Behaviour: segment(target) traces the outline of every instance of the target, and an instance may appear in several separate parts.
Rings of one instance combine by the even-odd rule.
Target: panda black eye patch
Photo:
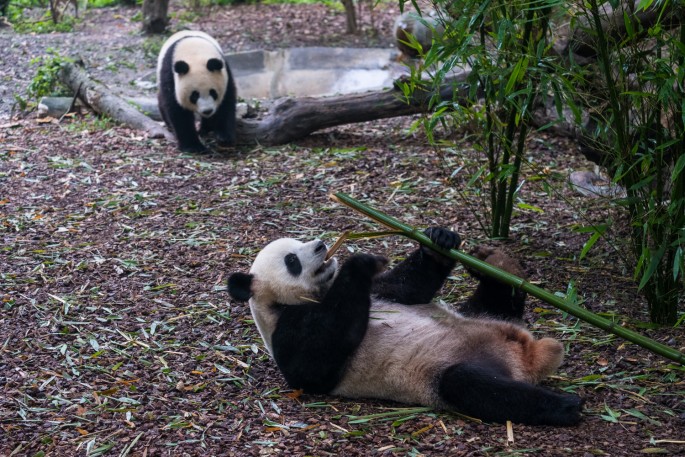
[[[184,75],[188,73],[190,69],[189,65],[184,61],[176,61],[174,65],[174,70],[177,74],[182,75]]]
[[[209,92],[210,96],[215,100],[219,99],[218,98],[218,93],[213,89],[212,88]]]
[[[190,96],[190,102],[194,104],[196,104],[200,96],[198,91],[193,91]]]
[[[290,274],[294,276],[299,276],[302,271],[302,266],[300,261],[296,254],[291,253],[285,256],[284,261],[287,269]]]
[[[223,67],[223,63],[221,60],[214,58],[207,60],[207,69],[210,71],[218,71],[222,69]]]

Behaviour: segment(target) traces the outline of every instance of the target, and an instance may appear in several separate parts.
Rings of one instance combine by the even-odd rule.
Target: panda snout
[[[322,241],[318,241],[316,245],[314,250],[315,254],[319,254],[327,250],[325,243]]]
[[[209,117],[214,113],[214,109],[212,108],[208,109],[202,110],[201,115],[204,117]]]

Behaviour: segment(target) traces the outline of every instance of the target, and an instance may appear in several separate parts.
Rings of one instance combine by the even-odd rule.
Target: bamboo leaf
[[[671,182],[675,182],[682,172],[685,167],[685,154],[684,154],[680,156],[675,165],[671,175]]]
[[[654,0],[640,0],[636,9],[636,11],[640,11],[641,10],[645,11],[646,10],[653,4]]]
[[[680,268],[683,263],[683,252],[682,247],[678,247],[676,251],[674,256],[673,271],[673,277],[674,281],[677,281],[678,276],[680,273]]]
[[[651,253],[651,257],[650,262],[648,268],[643,275],[638,288],[640,290],[644,287],[657,269],[660,263],[666,249],[666,245],[662,245],[658,250],[654,251],[647,251]]]
[[[600,225],[598,226],[594,226],[590,227],[593,231],[593,233],[586,243],[584,245],[579,256],[579,259],[582,260],[594,245],[601,237],[606,231],[607,227],[606,225]]]
[[[622,411],[630,415],[642,420],[650,423],[657,426],[661,426],[663,424],[662,423],[647,416],[645,414],[634,408],[630,408],[632,409],[623,409]]]

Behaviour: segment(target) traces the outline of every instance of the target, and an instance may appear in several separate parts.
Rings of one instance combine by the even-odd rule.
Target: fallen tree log
[[[293,142],[321,129],[347,124],[422,113],[430,109],[429,102],[435,94],[440,101],[464,100],[469,87],[465,84],[470,72],[466,71],[453,76],[435,91],[417,90],[412,97],[407,99],[397,87],[378,91],[329,97],[282,98],[273,102],[261,119],[237,118],[237,139],[239,144],[258,144],[270,146]],[[171,133],[154,121],[162,121],[155,98],[120,98],[110,93],[104,100],[100,94],[107,89],[88,78],[84,71],[72,67],[64,75],[70,75],[68,87],[83,83],[79,97],[96,112],[106,114],[118,122],[150,132],[152,137],[165,137],[173,140]],[[567,122],[555,122],[556,118],[547,107],[539,107],[533,117],[533,124],[538,127],[544,126],[547,132],[570,138],[585,144],[583,132],[574,124]],[[42,99],[40,111],[53,117],[61,117],[72,105],[72,98],[62,97],[47,97]],[[599,163],[600,156],[588,147],[583,152],[589,159]],[[113,99],[117,100],[116,110],[100,106]],[[95,93],[94,86],[98,90],[96,98]],[[83,87],[90,89],[85,93]]]
[[[59,118],[71,110],[78,111],[86,105],[79,100],[73,107],[73,98],[67,97],[43,97],[40,101],[38,107],[38,117],[48,117]],[[155,121],[161,122],[162,120],[158,105],[156,98],[146,97],[123,97],[124,101],[142,113],[146,115]]]
[[[470,72],[464,71],[449,78],[436,90],[415,90],[411,97],[406,97],[398,87],[377,91],[328,97],[280,98],[271,104],[262,118],[255,119],[238,117],[237,122],[237,140],[239,144],[259,144],[269,146],[284,144],[298,140],[318,130],[341,125],[409,115],[427,112],[434,97],[441,101],[466,101],[466,95],[470,89],[466,83]],[[79,90],[79,98],[97,113],[105,114],[116,121],[147,133],[154,138],[164,138],[174,141],[173,135],[163,126],[156,122],[161,120],[156,98],[135,98],[123,99],[113,94],[102,85],[90,79],[84,71],[71,64],[64,67],[61,74],[62,81],[75,91]],[[545,126],[547,132],[573,139],[581,145],[581,152],[589,159],[597,163],[602,163],[602,154],[591,147],[591,141],[580,128],[570,122],[558,121],[548,107],[540,106],[533,115],[533,124],[537,127]],[[72,105],[72,98],[46,97],[41,102],[43,112],[54,117],[61,117]]]
[[[66,64],[60,68],[59,79],[68,87],[88,106],[97,113],[106,115],[116,121],[147,133],[152,138],[162,138],[173,139],[173,135],[159,124],[137,110],[123,99],[113,93],[103,85],[91,79],[86,72],[74,64]]]
[[[237,143],[244,144],[280,145],[300,139],[318,130],[345,124],[416,114],[428,111],[431,99],[436,96],[441,100],[464,100],[468,89],[464,84],[469,74],[465,71],[450,78],[437,90],[415,90],[413,95],[407,98],[398,87],[377,91],[328,97],[283,98],[273,102],[261,119],[237,118]],[[113,94],[102,85],[90,79],[85,72],[72,64],[64,65],[59,78],[75,92],[79,91],[79,98],[96,112],[107,115],[116,121],[147,132],[152,137],[173,139],[171,133],[148,116],[136,110],[134,106],[142,106],[146,113],[159,117],[159,112],[155,101],[139,99],[128,103],[123,99]],[[47,98],[42,101],[48,113],[52,109],[64,111],[65,100]]]
[[[274,103],[265,116],[260,120],[246,119],[239,120],[237,127],[239,143],[257,143],[267,145],[284,144],[304,137],[318,130],[340,125],[415,114],[429,111],[431,98],[436,96],[441,100],[464,100],[468,90],[464,84],[469,72],[463,72],[451,78],[436,91],[415,90],[413,96],[408,98],[396,87],[389,89],[358,94],[351,94],[332,97],[320,97],[284,98]]]

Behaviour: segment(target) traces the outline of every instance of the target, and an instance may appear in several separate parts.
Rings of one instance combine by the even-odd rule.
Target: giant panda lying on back
[[[225,145],[234,145],[236,138],[236,89],[233,77],[220,45],[208,34],[198,31],[182,31],[174,34],[164,43],[158,58],[157,72],[158,90],[158,104],[163,120],[176,136],[179,149],[184,152],[202,153],[208,150],[200,141],[195,124],[195,117],[200,118],[200,134],[214,132],[219,142]]]
[[[252,314],[265,345],[274,358],[290,387],[314,394],[331,394],[354,398],[376,398],[448,409],[487,421],[504,422],[508,420],[526,424],[572,425],[580,421],[582,400],[575,395],[554,392],[534,385],[558,369],[563,357],[563,346],[550,337],[537,340],[520,325],[500,319],[467,317],[431,303],[456,262],[425,247],[420,247],[390,271],[380,273],[387,262],[384,258],[366,254],[353,255],[338,268],[337,259],[324,260],[328,249],[320,239],[306,243],[286,238],[270,243],[258,254],[248,274],[235,272],[228,279],[228,291],[235,300],[249,301]],[[518,318],[525,296],[512,293],[511,287],[491,281],[487,288],[480,288],[469,302],[469,313]],[[443,249],[455,248],[461,243],[457,234],[443,228],[429,228],[425,233]]]

